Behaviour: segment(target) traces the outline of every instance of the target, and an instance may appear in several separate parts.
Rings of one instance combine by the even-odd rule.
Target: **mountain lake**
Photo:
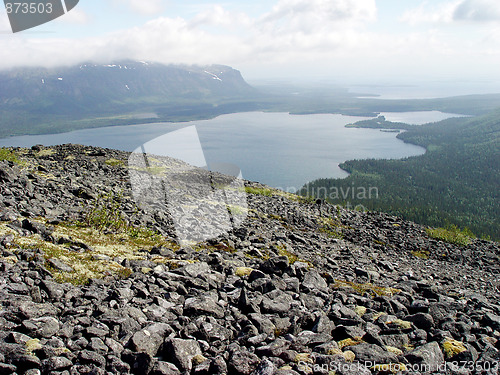
[[[328,114],[292,115],[285,113],[247,112],[223,115],[213,119],[179,123],[157,123],[87,129],[57,134],[11,137],[0,140],[0,146],[30,147],[37,144],[50,145],[75,143],[129,151],[140,150],[142,145],[146,146],[147,152],[172,156],[192,162],[192,150],[202,156],[208,165],[215,163],[229,163],[240,168],[242,177],[249,180],[257,181],[291,192],[298,190],[307,182],[320,178],[343,178],[348,174],[339,168],[339,164],[347,160],[372,158],[379,159],[397,159],[424,154],[425,149],[396,139],[397,133],[381,131],[377,129],[348,128],[344,125],[368,118]],[[425,114],[429,122],[457,115],[432,112],[418,112],[419,122],[426,121]],[[398,121],[404,120],[404,114],[398,113]]]

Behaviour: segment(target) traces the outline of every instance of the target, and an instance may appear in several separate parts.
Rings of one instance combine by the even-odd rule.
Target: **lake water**
[[[285,113],[246,112],[220,116],[214,119],[184,123],[162,123],[89,129],[59,134],[15,137],[0,140],[0,146],[10,146],[29,147],[36,144],[51,145],[69,143],[76,143],[132,151],[140,146],[168,133],[195,125],[206,160],[209,164],[219,162],[232,163],[239,167],[245,179],[257,181],[289,191],[302,187],[306,182],[319,178],[346,177],[347,173],[338,168],[339,163],[352,159],[379,158],[399,158],[420,155],[425,152],[424,148],[402,142],[396,138],[396,134],[373,129],[345,128],[346,125],[366,118],[330,114],[292,115]],[[171,143],[163,145],[164,155],[179,155],[178,148],[183,146]]]

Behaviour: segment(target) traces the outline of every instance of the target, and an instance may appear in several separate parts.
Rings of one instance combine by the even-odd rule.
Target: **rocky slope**
[[[275,191],[257,183],[245,182],[249,201],[243,226],[208,242],[182,247],[175,242],[172,220],[165,211],[150,212],[137,208],[132,197],[127,165],[128,153],[69,144],[52,148],[36,147],[1,153],[0,174],[0,374],[340,374],[432,373],[447,374],[497,374],[500,358],[499,244],[475,239],[465,247],[430,239],[424,227],[383,214],[357,212]]]

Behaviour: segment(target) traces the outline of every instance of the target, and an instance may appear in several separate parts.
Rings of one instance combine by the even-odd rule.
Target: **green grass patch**
[[[112,166],[122,167],[126,164],[121,160],[119,160],[117,159],[112,158],[107,160],[106,159],[105,164]]]
[[[245,192],[249,194],[260,195],[270,197],[272,197],[274,192],[270,189],[268,188],[259,188],[249,187],[245,187]]]
[[[474,239],[477,237],[467,228],[460,230],[457,226],[453,225],[446,228],[427,228],[427,234],[432,238],[446,242],[462,246],[466,246],[470,244],[472,239]]]
[[[121,204],[122,194],[117,194],[109,193],[107,194],[101,195],[90,204],[90,208],[86,213],[83,221],[85,225],[96,229],[101,232],[105,231],[120,232],[124,231],[129,226],[121,211]]]
[[[0,160],[4,161],[8,161],[13,162],[17,164],[20,164],[21,162],[18,155],[13,151],[3,147],[1,148],[0,149]]]

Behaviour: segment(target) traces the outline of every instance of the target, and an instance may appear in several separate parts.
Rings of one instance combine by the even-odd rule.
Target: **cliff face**
[[[461,246],[430,239],[424,227],[383,214],[353,211],[279,192],[253,182],[245,181],[246,207],[230,207],[231,215],[243,217],[241,226],[199,244],[177,244],[174,218],[165,210],[137,207],[129,177],[128,153],[66,144],[50,148],[38,147],[1,152],[0,170],[0,373],[43,374],[319,374],[373,374],[406,369],[410,373],[461,373],[454,365],[460,361],[471,361],[469,374],[495,373],[500,358],[499,243],[476,240]],[[201,219],[193,225],[193,230],[204,225]],[[224,176],[214,175],[214,180],[224,182]],[[162,170],[152,169],[146,172],[161,174]]]

